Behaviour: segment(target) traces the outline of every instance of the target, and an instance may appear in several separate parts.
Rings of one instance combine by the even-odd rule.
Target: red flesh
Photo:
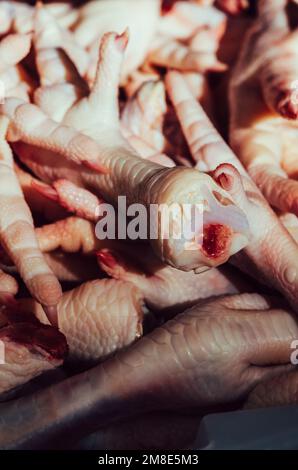
[[[171,10],[173,6],[178,0],[163,0],[162,3],[162,11],[163,13],[167,13]]]
[[[110,252],[102,250],[103,251],[98,251],[96,254],[98,258],[103,264],[109,268],[114,269],[117,264],[117,262],[114,255],[113,256]]]
[[[33,323],[28,322],[24,323],[18,323],[5,327],[0,330],[0,338],[9,340],[26,346],[31,350],[36,347],[43,350],[50,355],[51,358],[60,360],[66,357],[68,350],[67,342],[63,334],[51,326],[38,323]]]
[[[231,235],[231,230],[227,226],[220,224],[207,224],[204,228],[202,248],[206,255],[211,258],[215,258],[219,257],[224,254],[227,248]]]

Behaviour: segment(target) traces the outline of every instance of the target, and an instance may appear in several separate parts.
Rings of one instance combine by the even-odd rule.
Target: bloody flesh
[[[231,234],[231,230],[227,226],[220,224],[209,224],[204,227],[203,239],[202,248],[203,250],[208,256],[213,258],[221,256],[225,251],[227,247]]]
[[[63,334],[51,326],[40,324],[42,323],[17,323],[6,327],[1,330],[0,338],[6,338],[14,342],[28,346],[31,350],[35,347],[43,349],[46,352],[54,359],[63,359],[66,357],[68,350],[66,340]]]

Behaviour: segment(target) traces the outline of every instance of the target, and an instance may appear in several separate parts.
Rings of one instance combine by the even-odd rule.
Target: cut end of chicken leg
[[[0,329],[0,340],[4,346],[4,355],[3,362],[0,369],[0,393],[8,392],[18,386],[22,385],[45,371],[50,370],[62,365],[68,351],[66,340],[63,334],[56,329],[50,326],[42,324],[33,317],[34,321],[24,321],[11,324]]]
[[[156,194],[158,194],[158,204],[161,208],[165,206],[169,212],[165,215],[170,214],[168,219],[159,219],[159,235],[158,240],[151,240],[151,244],[159,256],[166,262],[175,267],[186,271],[193,270],[199,272],[226,262],[228,258],[246,246],[249,240],[249,227],[247,219],[243,211],[236,206],[227,192],[214,181],[209,175],[190,169],[183,169],[184,175],[181,175],[181,168],[168,172],[168,180],[166,185],[167,175],[162,176],[162,186]],[[151,187],[152,192],[157,189],[154,183]]]

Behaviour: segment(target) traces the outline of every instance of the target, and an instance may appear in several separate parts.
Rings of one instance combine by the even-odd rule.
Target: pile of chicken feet
[[[259,0],[254,7],[246,0],[205,0],[175,1],[145,0],[99,0],[75,6],[68,2],[31,4],[0,0],[0,401],[0,448],[163,449],[191,448],[201,417],[209,411],[293,403],[298,402],[298,379],[291,359],[293,341],[298,340],[298,161],[296,155],[298,140],[298,4],[293,0]],[[125,196],[128,204],[159,205],[204,203],[204,223],[201,244],[190,250],[174,237],[143,240],[100,239],[97,235],[98,209],[108,203],[117,207],[118,196]]]

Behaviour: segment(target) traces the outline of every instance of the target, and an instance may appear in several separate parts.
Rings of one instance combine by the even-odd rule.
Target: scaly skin
[[[163,264],[148,247],[144,248],[141,243],[138,247],[133,244],[121,242],[114,240],[106,241],[98,240],[95,235],[94,225],[88,221],[74,217],[70,217],[56,223],[43,226],[34,230],[42,253],[51,253],[58,249],[67,254],[81,253],[87,255],[97,254],[100,267],[111,277],[131,282],[141,290],[149,307],[157,311],[164,309],[175,311],[181,311],[187,307],[195,304],[199,299],[217,295],[237,293],[240,289],[247,288],[246,284],[240,285],[223,272],[213,269],[207,272],[197,275],[192,272],[184,272]],[[60,278],[65,278],[65,274],[61,275],[61,270],[58,266],[54,273]],[[138,259],[135,263],[131,259]],[[66,268],[68,263],[66,257]],[[74,269],[75,274],[78,269]]]
[[[138,136],[157,150],[162,151],[164,147],[164,138],[162,134],[163,118],[167,108],[166,101],[164,83],[160,80],[156,81],[146,81],[126,103],[121,115],[121,125],[133,135]]]
[[[196,274],[192,271],[188,272],[184,272],[163,264],[148,250],[145,251],[142,245],[138,247],[125,244],[111,245],[109,248],[103,248],[97,252],[98,261],[101,269],[114,278],[129,281],[138,287],[143,294],[146,302],[150,309],[158,312],[167,311],[168,313],[179,312],[196,304],[200,299],[227,294],[238,293],[237,283],[233,282],[225,273],[214,268],[204,273]]]
[[[295,180],[297,176],[296,150],[297,142],[297,118],[298,114],[297,99],[297,84],[298,77],[297,56],[298,34],[297,29],[291,32],[286,12],[287,0],[276,0],[271,2],[259,1],[259,16],[247,34],[240,57],[231,82],[230,94],[231,114],[230,139],[232,146],[248,171],[271,205],[283,212],[291,212],[298,215],[298,184]]]
[[[176,1],[170,11],[162,17],[158,25],[158,31],[161,35],[180,40],[186,40],[191,38],[200,27],[209,26],[215,30],[224,31],[226,23],[226,16],[221,12],[212,6],[204,5],[197,5],[192,2]]]
[[[34,28],[35,44],[38,49],[45,48],[62,48],[77,67],[78,71],[83,75],[87,72],[89,60],[88,54],[83,47],[80,46],[76,41],[72,32],[67,29],[60,26],[57,20],[48,9],[39,4],[35,9],[33,27]]]
[[[142,335],[142,296],[139,290],[129,282],[105,279],[86,282],[75,289],[63,294],[57,308],[59,330],[65,335],[69,348],[69,361],[90,364],[106,357],[132,343]],[[40,305],[24,301],[24,305],[32,311],[42,322],[46,322],[46,318]]]
[[[225,245],[218,256],[211,256],[202,249],[189,250],[182,239],[176,240],[173,236],[166,239],[160,231],[157,240],[150,240],[158,256],[169,264],[184,270],[201,270],[224,262],[247,243],[248,226],[244,214],[233,204],[226,205],[220,203],[219,199],[227,199],[228,195],[207,175],[190,169],[182,168],[168,169],[138,157],[120,133],[117,98],[119,77],[123,55],[128,38],[126,34],[119,36],[109,32],[102,40],[96,80],[90,95],[80,100],[69,109],[64,116],[62,125],[47,118],[41,110],[33,105],[23,104],[16,100],[7,99],[1,110],[12,119],[8,134],[10,140],[23,142],[49,150],[51,154],[18,143],[15,148],[22,159],[43,179],[54,179],[65,177],[78,184],[92,190],[109,202],[117,204],[118,195],[126,195],[128,204],[139,202],[148,209],[151,204],[164,204],[170,207],[172,203],[185,204],[199,204],[205,199],[210,207],[204,213],[204,227],[220,223],[226,235]],[[69,159],[69,163],[61,167],[61,154]],[[81,165],[79,174],[71,161]],[[222,235],[216,235],[216,243],[221,243]],[[107,169],[108,173],[99,174],[102,169]],[[86,171],[86,161],[90,170]],[[60,155],[54,155],[53,150]]]
[[[251,233],[250,243],[241,253],[233,258],[238,267],[278,290],[290,301],[294,309],[298,311],[298,254],[297,245],[280,222],[233,152],[223,140],[189,90],[182,76],[175,72],[171,72],[166,79],[168,92],[174,105],[197,168],[201,170],[213,172],[214,178],[230,193],[230,197],[240,206],[248,217]],[[221,165],[218,170],[213,171],[217,165]],[[245,94],[245,98],[251,95]]]
[[[292,315],[283,309],[271,307],[267,300],[256,294],[245,294],[202,303],[159,328],[110,360],[92,369],[45,390],[0,406],[0,444],[2,449],[55,447],[58,441],[67,443],[67,429],[71,426],[71,440],[77,439],[103,426],[137,413],[161,409],[169,409],[194,406],[201,407],[231,402],[244,397],[259,383],[267,378],[273,377],[289,367],[291,343],[298,335],[297,323]]]
[[[102,2],[92,1],[82,6],[79,10],[79,21],[74,29],[75,38],[79,44],[89,49],[90,53],[90,63],[87,76],[88,82],[92,84],[95,77],[99,43],[106,32],[114,31],[120,34],[128,27],[131,35],[131,40],[127,50],[125,63],[122,72],[122,80],[125,81],[127,76],[141,65],[144,60],[157,27],[159,15],[160,0],[152,0],[149,2],[141,2],[138,0],[114,0],[111,2],[108,0],[100,0]]]
[[[14,164],[14,169],[26,201],[32,212],[36,214],[41,214],[49,221],[57,220],[63,218],[67,215],[66,211],[59,206],[56,201],[51,200],[46,196],[42,194],[40,190],[40,186],[41,182],[36,178],[29,173],[20,168],[17,164]]]
[[[31,45],[31,34],[9,34],[0,41],[0,65],[1,101],[2,99],[13,96],[29,102],[29,94],[32,90],[33,82],[20,64],[20,63],[29,53]]]
[[[26,285],[33,297],[37,299],[44,307],[50,320],[54,325],[56,321],[56,306],[61,296],[61,288],[58,281],[47,265],[39,249],[35,235],[32,217],[13,169],[13,156],[10,148],[4,137],[8,126],[8,120],[3,115],[1,118],[0,152],[1,200],[0,209],[0,238],[1,244],[9,256],[13,261]]]
[[[106,242],[98,240],[96,237],[94,224],[86,220],[76,217],[69,217],[60,221],[40,227],[36,228],[35,232],[40,250],[44,253],[53,251],[59,249],[67,253],[74,253],[81,252],[84,254],[92,254],[94,251],[106,246]]]
[[[226,66],[217,59],[216,54],[219,44],[220,37],[223,31],[218,32],[218,30],[209,26],[203,26],[197,29],[193,36],[186,45],[165,35],[156,36],[151,47],[148,57],[148,61],[155,65],[177,69],[181,71],[191,71],[201,73],[208,71],[215,71],[220,72],[225,71]]]
[[[105,202],[87,190],[79,187],[72,183],[66,179],[61,179],[54,182],[52,186],[43,183],[34,179],[32,183],[33,188],[42,196],[57,203],[69,212],[74,213],[77,217],[81,217],[94,222],[98,221],[98,210],[100,205]]]

